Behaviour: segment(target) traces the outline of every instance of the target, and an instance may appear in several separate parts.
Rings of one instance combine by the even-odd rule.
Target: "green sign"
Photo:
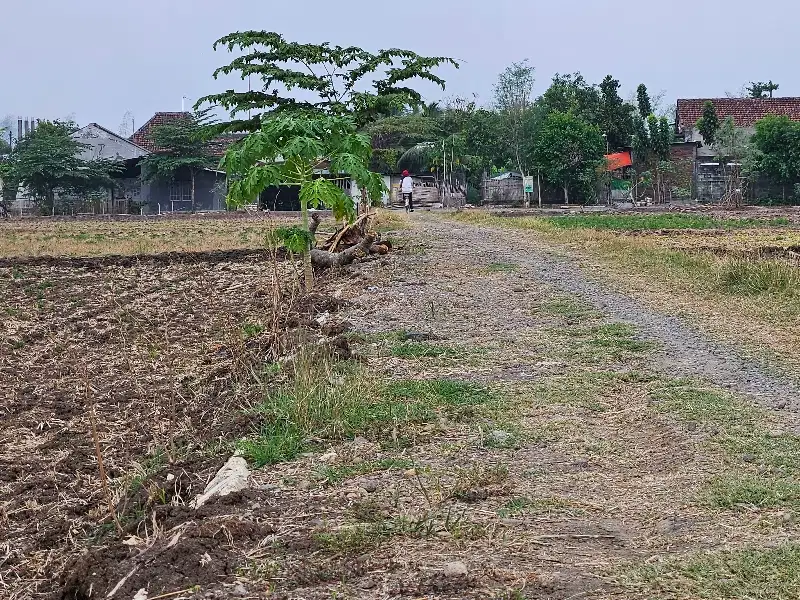
[[[526,176],[523,178],[524,190],[525,193],[533,193],[534,189],[534,176]]]

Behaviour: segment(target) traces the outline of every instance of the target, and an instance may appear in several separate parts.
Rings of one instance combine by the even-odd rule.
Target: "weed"
[[[494,262],[487,265],[486,270],[487,272],[492,273],[513,272],[519,270],[519,265],[515,263],[501,262]]]
[[[497,514],[502,518],[506,518],[525,513],[546,513],[571,508],[572,506],[568,500],[556,497],[532,499],[528,497],[514,497],[497,510]]]
[[[736,295],[754,295],[769,294],[794,296],[800,288],[800,268],[785,261],[765,259],[735,258],[729,258],[722,261],[717,270],[718,285],[722,291]]]
[[[749,548],[733,551],[707,552],[633,568],[623,575],[622,582],[628,587],[636,589],[644,597],[675,598],[694,598],[738,600],[793,600],[800,596],[800,544],[787,543],[771,548]]]
[[[382,459],[377,461],[371,461],[360,463],[354,465],[330,466],[324,466],[318,469],[317,473],[327,484],[334,485],[338,484],[346,480],[357,476],[379,472],[395,470],[408,469],[413,466],[413,462],[406,459]]]
[[[306,440],[315,437],[335,441],[351,438],[359,434],[385,433],[389,424],[395,428],[434,421],[438,418],[438,410],[442,408],[451,413],[486,402],[493,397],[485,389],[467,383],[445,380],[396,382],[384,387],[371,378],[362,366],[352,363],[330,364],[327,360],[307,354],[301,354],[294,363],[294,377],[289,383],[267,392],[262,402],[250,410],[255,415],[261,417],[263,423],[255,435],[239,442],[239,449],[246,457],[260,466],[290,460],[306,450],[309,444]]]
[[[265,327],[259,324],[249,323],[242,323],[241,328],[242,332],[245,339],[249,339],[254,338],[261,334],[265,329]]]
[[[448,357],[454,357],[459,354],[452,348],[446,346],[424,342],[415,342],[407,341],[396,345],[391,348],[391,355],[395,357],[404,358],[425,358]]]
[[[339,554],[352,555],[358,555],[378,547],[395,533],[391,523],[383,522],[377,523],[363,524],[346,526],[335,531],[316,533],[314,539],[322,549]]]

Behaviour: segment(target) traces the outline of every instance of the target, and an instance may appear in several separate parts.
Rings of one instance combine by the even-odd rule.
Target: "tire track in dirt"
[[[654,310],[638,300],[591,278],[584,270],[547,248],[529,232],[494,229],[444,221],[419,215],[415,217],[417,228],[436,239],[447,239],[449,247],[464,249],[473,254],[480,254],[487,264],[493,261],[510,261],[521,266],[520,275],[530,275],[564,293],[574,295],[616,320],[636,326],[642,338],[657,342],[661,347],[656,356],[659,368],[672,377],[698,377],[735,392],[747,394],[769,408],[800,411],[800,388],[788,379],[770,373],[744,358],[740,350],[733,346],[710,339],[701,331],[677,317]]]

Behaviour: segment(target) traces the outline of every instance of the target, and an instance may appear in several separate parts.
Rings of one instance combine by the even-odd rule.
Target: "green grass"
[[[519,265],[515,263],[501,262],[494,262],[487,265],[486,270],[487,272],[492,273],[513,272],[519,270]]]
[[[566,297],[559,297],[547,300],[535,308],[538,311],[562,317],[568,320],[583,320],[597,315],[597,313],[589,306],[574,298]]]
[[[450,357],[456,357],[459,353],[453,348],[438,344],[426,342],[421,342],[405,341],[391,347],[391,355],[400,358],[427,358]]]
[[[615,362],[642,356],[654,349],[655,344],[637,338],[637,329],[633,326],[621,323],[609,323],[588,327],[559,328],[556,333],[567,338],[568,343],[563,351],[565,357],[571,357],[590,363]]]
[[[664,600],[685,600],[692,599],[715,600],[794,600],[800,597],[800,544],[786,543],[772,548],[748,548],[743,550],[699,553],[632,569],[621,578],[623,583],[639,592],[635,597],[657,598]]]
[[[329,364],[325,361],[301,356],[296,360],[294,377],[289,383],[266,392],[263,401],[251,409],[250,413],[261,420],[261,426],[249,437],[239,442],[238,449],[247,458],[258,466],[288,461],[313,448],[310,438],[319,438],[333,442],[346,440],[360,434],[380,438],[395,429],[437,421],[442,412],[453,418],[462,418],[474,415],[477,408],[495,398],[486,388],[463,382],[450,380],[400,381],[384,385],[372,378],[363,366],[352,363]]]
[[[788,479],[747,474],[733,474],[713,479],[707,490],[707,499],[710,505],[719,508],[727,509],[740,508],[751,508],[768,509],[785,507],[800,508],[800,483]]]
[[[800,287],[800,268],[787,262],[771,259],[730,258],[723,261],[717,269],[718,286],[722,291],[735,295],[772,295],[796,297]]]
[[[542,221],[560,229],[594,229],[628,231],[640,231],[670,229],[739,229],[752,227],[775,226],[789,225],[789,220],[785,218],[778,218],[769,220],[751,219],[720,219],[709,216],[680,213],[662,213],[653,215],[637,214],[626,215],[590,214],[574,215],[542,218]]]
[[[365,462],[351,465],[331,466],[323,466],[317,470],[317,474],[322,478],[324,482],[330,485],[337,485],[348,479],[362,475],[380,472],[410,469],[413,465],[413,461],[406,459],[397,459],[391,458]]]

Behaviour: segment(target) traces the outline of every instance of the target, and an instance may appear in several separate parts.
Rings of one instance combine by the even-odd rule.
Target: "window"
[[[170,202],[191,202],[191,183],[173,183],[170,187]]]

